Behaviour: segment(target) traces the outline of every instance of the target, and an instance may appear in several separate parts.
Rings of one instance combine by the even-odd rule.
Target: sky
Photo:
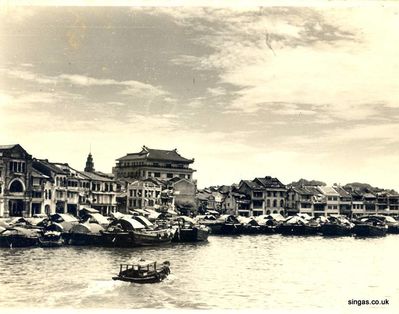
[[[142,145],[160,149],[177,149],[182,156],[195,159],[193,166],[199,187],[237,183],[241,180],[270,175],[278,178],[286,184],[301,178],[321,180],[328,184],[356,182],[364,182],[383,188],[399,189],[399,5],[391,2],[366,2],[351,6],[335,4],[327,6],[225,6],[123,7],[0,6],[0,144],[20,144],[35,157],[68,163],[79,171],[84,168],[87,155],[91,148],[96,170],[110,173],[116,158],[141,150]]]

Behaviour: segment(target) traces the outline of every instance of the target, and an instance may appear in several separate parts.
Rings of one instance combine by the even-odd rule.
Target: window
[[[173,178],[173,174],[171,173],[167,173],[167,178]]]
[[[277,207],[277,200],[273,200],[273,207]]]
[[[263,201],[261,200],[254,200],[253,202],[253,206],[254,210],[255,208],[257,209],[262,208],[263,204]]]
[[[253,193],[253,197],[260,198],[264,197],[263,196],[263,192],[259,192],[258,190],[258,192],[254,191]]]
[[[267,199],[266,203],[266,207],[270,207],[270,199]]]
[[[158,172],[155,172],[154,175],[154,176],[158,178],[162,175]]]
[[[284,200],[280,200],[280,207],[284,207]]]

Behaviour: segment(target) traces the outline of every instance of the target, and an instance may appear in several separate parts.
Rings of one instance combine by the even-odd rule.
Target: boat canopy
[[[7,229],[5,228],[0,226],[0,234]]]
[[[224,222],[233,223],[239,223],[238,219],[233,215],[229,215],[225,214],[226,215],[222,215],[217,219]]]
[[[86,206],[82,208],[81,207],[80,212],[82,212],[88,214],[90,213],[91,214],[99,213],[99,211],[93,208],[89,207],[86,207]]]
[[[26,218],[24,219],[28,222],[27,223],[33,226],[37,226],[42,224],[47,220],[48,220],[47,216],[46,218]]]
[[[194,218],[198,221],[207,220],[214,220],[218,219],[213,215],[207,214],[205,215],[199,215]]]
[[[247,225],[251,225],[255,226],[259,225],[258,221],[256,221],[256,219],[252,217],[237,216],[237,220],[242,224]]]
[[[2,232],[2,235],[19,235],[29,237],[38,237],[40,234],[40,230],[36,229],[31,229],[20,227],[11,227],[13,228],[9,228]]]
[[[218,211],[214,210],[207,210],[205,214],[208,215],[208,214],[211,215],[219,215],[220,213]]]
[[[297,213],[297,216],[305,220],[309,220],[313,217],[311,216],[306,213]]]
[[[135,208],[137,209],[129,210],[129,213],[133,214],[137,214],[137,213],[143,216],[148,216],[149,214],[146,210],[142,209],[141,209]]]
[[[393,223],[397,223],[397,222],[394,218],[390,216],[380,215],[371,215],[370,218],[372,217],[382,220],[386,222]]]
[[[134,216],[133,219],[138,221],[142,224],[147,227],[150,227],[154,225],[146,218],[142,216]]]
[[[196,223],[195,220],[187,216],[182,215],[177,217],[176,216],[176,220],[180,220],[179,219],[189,223],[194,224]]]
[[[114,226],[120,224],[123,230],[128,231],[130,231],[140,229],[145,229],[145,226],[138,221],[134,219],[130,218],[121,218],[123,219],[119,219],[111,223],[110,226]]]
[[[70,230],[69,232],[72,233],[80,233],[85,234],[92,233],[94,234],[101,233],[99,232],[105,229],[99,224],[93,223],[89,223],[85,222],[87,223],[82,223],[74,225]]]
[[[285,222],[287,224],[299,224],[297,223],[303,224],[307,224],[308,222],[308,221],[298,216],[292,216],[288,218]]]
[[[105,226],[109,225],[110,222],[107,217],[104,216],[99,213],[88,214],[89,217],[88,221],[91,223],[96,223],[101,225],[105,225]]]
[[[113,212],[110,214],[112,218],[117,219],[121,219],[125,217],[126,215],[122,213],[118,212]]]
[[[55,222],[78,222],[78,219],[75,217],[69,214],[57,213],[50,215],[51,220]]]

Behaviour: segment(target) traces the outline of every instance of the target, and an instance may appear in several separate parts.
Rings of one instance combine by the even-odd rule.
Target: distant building
[[[135,180],[128,182],[127,189],[127,201],[128,209],[135,209],[148,208],[152,209],[156,207],[161,205],[161,198],[162,184],[150,178],[143,180]]]
[[[336,214],[336,215],[340,214],[339,201],[340,203],[340,195],[333,187],[327,186],[318,186],[317,189],[325,196],[326,200],[326,206],[324,211],[324,215],[327,216],[332,214]]]
[[[42,159],[32,158],[19,144],[14,145],[0,146],[0,217],[19,216],[28,217],[37,214],[66,213],[77,215],[80,209],[85,206],[90,206],[98,210],[104,215],[116,210],[116,183],[110,175],[94,171],[94,163],[90,153],[86,165],[86,171],[77,171],[65,163],[57,163]]]
[[[194,161],[194,159],[188,159],[181,156],[176,149],[172,150],[167,150],[151,149],[145,146],[142,149],[139,153],[130,153],[125,156],[118,159],[113,171],[114,174],[117,179],[128,178],[144,180],[150,178],[154,178],[162,180],[168,180],[177,177],[193,181],[193,174],[194,170],[189,167]]]
[[[293,215],[299,213],[306,213],[313,216],[314,214],[314,203],[315,191],[311,188],[304,186],[299,187],[295,186],[292,186],[288,188],[287,192],[286,211],[288,215]]]
[[[30,182],[32,174],[32,156],[25,151],[19,144],[13,145],[0,145],[0,216],[4,217],[13,216],[30,216],[31,207],[31,186]]]
[[[283,184],[276,178],[267,176],[263,178],[256,178],[252,181],[246,180],[241,181],[238,188],[238,192],[247,195],[251,200],[249,208],[249,216],[258,216],[264,214],[278,213],[285,214],[285,208],[286,194],[287,190],[284,184]]]

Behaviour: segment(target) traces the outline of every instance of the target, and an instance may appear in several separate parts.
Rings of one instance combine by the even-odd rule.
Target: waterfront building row
[[[76,215],[82,207],[87,206],[94,208],[104,214],[108,214],[116,209],[116,203],[117,183],[108,175],[94,171],[94,168],[87,168],[83,171],[77,171],[66,163],[51,162],[46,159],[38,159],[31,156],[19,145],[0,145],[0,217],[17,216],[31,216],[36,214],[68,213]],[[92,158],[90,154],[88,159]]]
[[[348,186],[335,185],[331,186],[301,186],[284,185],[276,178],[268,176],[262,178],[256,178],[252,180],[243,180],[237,185],[228,186],[212,187],[201,190],[197,196],[200,204],[200,209],[217,211],[246,217],[273,214],[292,215],[298,213],[304,213],[314,216],[324,216],[342,214],[350,216],[369,214],[378,214],[399,215],[399,195],[391,191],[384,191],[374,192],[366,190],[361,190]]]
[[[27,217],[40,214],[69,213],[76,216],[83,207],[91,207],[106,215],[117,210],[126,213],[130,210],[144,208],[157,209],[161,207],[170,208],[179,208],[186,211],[195,211],[196,207],[195,199],[196,189],[196,181],[191,177],[194,170],[190,169],[190,176],[176,176],[172,178],[157,178],[145,171],[142,176],[132,176],[128,173],[122,175],[118,172],[111,174],[95,171],[92,153],[88,155],[84,171],[79,171],[64,163],[51,162],[46,159],[33,158],[27,151],[18,144],[0,146],[0,217],[17,216],[23,216]],[[191,160],[181,157],[176,150],[167,151],[146,148],[148,157],[142,156],[145,162],[147,157],[156,158],[160,165],[164,163],[165,165],[174,158],[176,163],[181,162],[185,164]]]

